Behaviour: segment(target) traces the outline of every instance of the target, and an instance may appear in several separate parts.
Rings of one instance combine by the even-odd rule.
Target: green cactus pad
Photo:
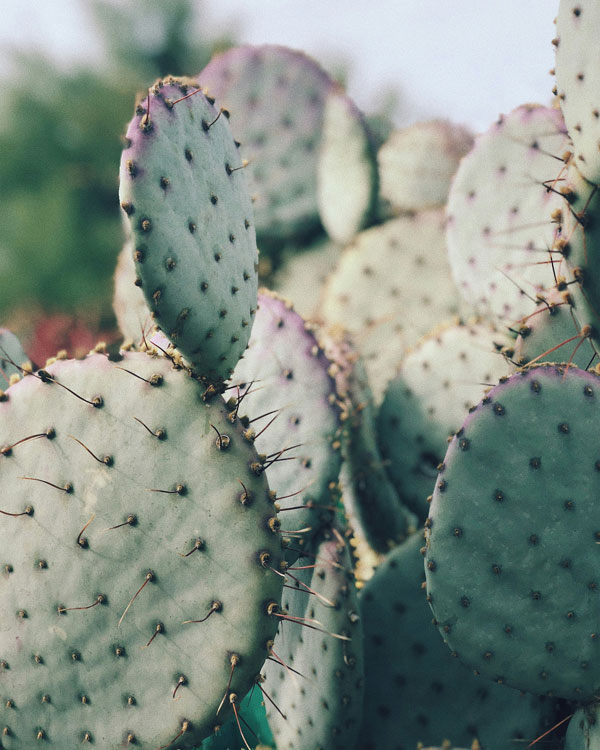
[[[320,226],[317,201],[317,167],[326,98],[336,84],[316,62],[300,52],[276,45],[235,47],[214,57],[199,75],[199,81],[221,105],[231,111],[231,124],[235,137],[242,141],[242,154],[249,161],[248,180],[253,195],[257,237],[262,251],[267,252],[292,238],[306,238],[318,233]]]
[[[514,344],[514,362],[520,366],[533,362],[553,362],[560,360],[571,363],[585,370],[595,362],[596,355],[592,339],[578,337],[581,327],[577,319],[572,292],[559,292],[556,288],[547,291],[532,313],[520,321],[518,338]],[[578,303],[580,308],[582,300],[579,296]],[[574,289],[572,284],[569,289]]]
[[[377,418],[378,442],[390,478],[401,500],[423,521],[428,512],[427,499],[432,493],[438,466],[446,452],[448,437],[459,429],[469,409],[483,397],[486,386],[495,385],[500,378],[510,373],[510,367],[501,350],[511,342],[505,335],[480,323],[471,325],[459,324],[447,325],[429,334],[405,357],[396,376],[389,384]]]
[[[285,719],[267,702],[267,717],[279,750],[304,750],[308,749],[345,750],[354,745],[361,721],[364,688],[362,623],[358,614],[358,603],[348,547],[338,540],[322,541],[317,549],[315,559],[304,559],[299,565],[315,565],[314,569],[293,571],[294,577],[307,583],[302,586],[291,578],[289,583],[293,588],[284,590],[283,605],[290,616],[307,618],[308,627],[292,622],[283,622],[273,647],[276,657],[265,663],[265,689],[286,717]],[[309,595],[306,585],[318,594]],[[303,676],[288,670],[280,661]]]
[[[351,332],[365,363],[376,403],[380,403],[384,391],[406,351],[435,326],[457,313],[459,305],[458,291],[452,279],[446,256],[443,212],[439,209],[421,212],[415,216],[397,218],[360,233],[344,251],[326,286],[321,313],[328,324],[339,324]]]
[[[30,368],[31,366],[27,355],[24,351],[20,342],[16,335],[9,330],[4,328],[0,328],[0,389],[6,389],[9,385],[13,376],[19,376],[23,373],[23,368]]]
[[[416,124],[404,129],[394,131],[379,150],[377,157],[380,179],[380,196],[396,213],[406,211],[419,211],[425,208],[442,207],[446,203],[451,180],[458,167],[460,160],[473,146],[473,135],[465,128],[440,119]]]
[[[259,453],[266,455],[266,473],[280,508],[282,536],[293,539],[293,547],[303,546],[318,530],[322,523],[329,524],[338,495],[337,481],[341,462],[340,421],[341,411],[338,401],[335,381],[330,372],[331,364],[311,329],[286,301],[265,290],[261,290],[255,325],[247,352],[236,368],[233,377],[229,393],[234,393],[231,408],[235,408],[236,396],[240,400],[239,413],[250,419],[249,432]]]
[[[127,145],[122,156],[120,176],[120,199],[133,239],[137,273],[147,302],[160,328],[205,380],[212,382],[226,379],[243,353],[249,339],[257,292],[257,253],[251,203],[240,155],[225,115],[200,91],[175,78],[155,83],[127,129]]]
[[[376,203],[378,180],[375,153],[362,115],[355,105],[343,92],[335,90],[326,97],[322,137],[317,170],[317,196],[321,221],[331,239],[340,244],[348,244],[357,232],[365,227],[372,216]]]
[[[556,91],[574,149],[577,168],[585,178],[595,183],[600,183],[600,53],[597,41],[597,34],[600,23],[600,8],[594,0],[561,0],[556,21]]]
[[[563,197],[550,189],[560,169],[558,161],[569,144],[560,112],[537,105],[526,105],[513,110],[477,139],[473,150],[463,159],[452,183],[448,200],[448,251],[453,274],[460,291],[479,312],[504,321],[512,322],[530,312],[530,300],[540,289],[553,284],[551,271],[545,261],[549,261],[555,225],[552,219],[553,209],[562,207]]]
[[[600,718],[598,715],[598,704],[581,708],[574,714],[569,723],[565,739],[564,750],[599,750],[600,746]]]
[[[340,475],[345,511],[355,535],[369,544],[372,549],[379,553],[384,553],[402,541],[416,528],[417,518],[401,502],[387,475],[386,464],[379,452],[375,419],[376,412],[365,368],[349,337],[335,334],[331,332],[325,351],[335,364],[335,374],[338,392],[345,402],[344,425],[342,444],[344,463]]]
[[[442,737],[451,738],[458,744],[468,746],[476,737],[486,750],[503,750],[524,745],[539,735],[551,715],[552,703],[536,696],[522,694],[508,687],[494,685],[476,676],[451,655],[431,622],[431,613],[421,586],[425,578],[420,548],[425,543],[420,532],[391,552],[360,593],[359,601],[365,636],[365,696],[364,721],[358,745],[366,750],[414,750],[419,742],[430,744]]]
[[[268,603],[280,600],[281,578],[261,563],[277,568],[282,557],[267,482],[250,469],[257,458],[239,423],[232,424],[220,395],[209,404],[201,402],[203,387],[165,360],[131,352],[115,363],[96,353],[80,361],[60,361],[10,387],[0,405],[2,498],[0,520],[2,534],[0,604],[0,724],[4,750],[29,750],[33,747],[76,749],[85,741],[105,750],[132,745],[150,750],[160,747],[193,748],[231,713],[231,695],[245,696],[261,666],[278,623],[268,612]],[[216,715],[224,695],[225,707]]]
[[[578,700],[591,700],[600,690],[599,558],[600,554],[600,454],[596,437],[600,415],[600,378],[583,370],[548,364],[519,372],[491,390],[452,440],[437,480],[430,511],[426,560],[428,597],[442,637],[463,662],[490,679],[533,692]]]

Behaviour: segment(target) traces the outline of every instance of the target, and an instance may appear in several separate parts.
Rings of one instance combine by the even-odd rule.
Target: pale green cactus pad
[[[240,155],[226,117],[199,89],[175,78],[155,83],[129,125],[120,169],[120,199],[132,237],[137,275],[147,303],[158,325],[202,378],[209,382],[221,381],[229,376],[247,345],[256,306],[258,260],[251,202]]]
[[[250,467],[259,461],[240,424],[231,421],[220,395],[204,404],[201,385],[166,360],[132,352],[116,363],[97,353],[79,361],[60,361],[10,387],[1,403],[0,472],[3,490],[0,519],[3,543],[0,552],[0,729],[4,750],[29,750],[36,746],[66,750],[87,743],[104,750],[132,746],[152,750],[162,747],[194,748],[236,709],[260,670],[278,623],[269,613],[269,603],[280,601],[281,579],[275,572],[282,557],[267,481]]]

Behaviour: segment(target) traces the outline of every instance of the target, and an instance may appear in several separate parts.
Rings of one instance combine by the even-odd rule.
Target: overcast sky
[[[327,67],[342,62],[349,66],[349,92],[366,112],[375,107],[387,89],[399,92],[399,104],[396,114],[397,124],[404,124],[439,115],[484,131],[497,116],[525,102],[549,103],[553,82],[547,71],[553,66],[553,23],[559,0],[369,0],[205,0],[209,31],[234,31],[241,42],[284,44],[305,50]],[[0,46],[8,43],[21,47],[32,45],[48,50],[65,61],[94,58],[100,50],[86,22],[85,0],[8,0],[3,5],[3,19],[0,28]]]

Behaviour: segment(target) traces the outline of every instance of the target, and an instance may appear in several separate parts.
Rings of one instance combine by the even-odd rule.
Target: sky
[[[204,21],[209,32],[232,31],[241,42],[283,44],[304,50],[332,71],[344,63],[349,69],[348,92],[365,112],[377,110],[391,91],[397,97],[394,119],[398,127],[438,116],[468,125],[476,131],[485,130],[498,116],[525,102],[550,103],[553,82],[548,72],[553,65],[553,23],[559,0],[351,0],[204,0]],[[94,38],[87,19],[84,0],[7,0],[3,8],[3,20],[0,30],[0,48],[10,44],[18,48],[32,46],[47,50],[68,65],[72,61],[98,59],[102,49]]]

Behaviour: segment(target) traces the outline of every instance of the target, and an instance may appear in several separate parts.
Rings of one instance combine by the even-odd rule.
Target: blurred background
[[[0,325],[14,327],[21,335],[37,363],[62,346],[72,354],[90,349],[99,334],[109,339],[115,336],[111,305],[114,262],[123,242],[116,186],[122,135],[133,112],[134,96],[161,74],[197,74],[216,51],[237,43],[278,43],[305,50],[348,87],[348,91],[365,113],[389,118],[397,127],[440,116],[482,132],[501,114],[524,102],[550,102],[553,23],[559,0],[455,0],[375,0],[369,4],[355,0],[63,0],[22,0],[5,4],[0,32],[2,103],[0,110]]]

